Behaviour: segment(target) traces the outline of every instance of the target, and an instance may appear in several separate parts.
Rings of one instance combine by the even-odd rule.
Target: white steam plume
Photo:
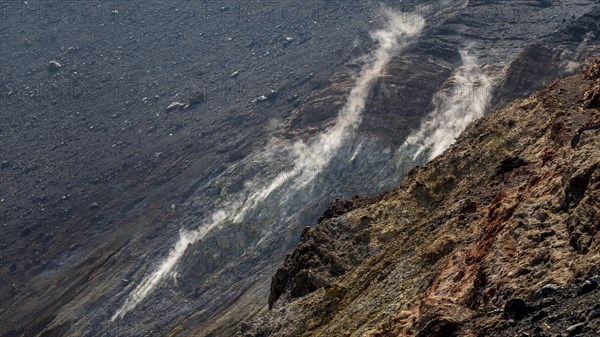
[[[279,174],[266,184],[254,181],[247,184],[240,196],[248,196],[243,200],[235,200],[213,213],[210,220],[204,223],[194,230],[180,230],[179,239],[166,257],[151,274],[146,277],[130,294],[123,305],[116,311],[111,320],[123,318],[125,314],[133,309],[153,291],[161,281],[173,273],[173,269],[184,254],[188,246],[202,240],[208,232],[229,222],[239,223],[243,221],[248,213],[256,209],[267,197],[287,183],[291,185],[288,193],[297,192],[314,181],[315,177],[325,168],[335,154],[359,126],[367,97],[374,80],[381,75],[393,55],[410,42],[412,38],[420,33],[425,23],[421,16],[401,14],[390,11],[385,11],[386,23],[384,29],[373,32],[371,36],[378,44],[377,49],[366,58],[366,63],[357,78],[355,86],[351,91],[346,103],[339,113],[333,126],[325,132],[318,135],[308,143],[300,142],[293,143],[294,163],[293,168]]]
[[[463,50],[461,56],[463,65],[457,69],[451,78],[449,88],[442,90],[436,94],[433,101],[434,109],[419,129],[410,135],[397,152],[402,156],[411,156],[412,162],[420,159],[431,160],[447,149],[471,122],[483,116],[489,105],[489,98],[492,86],[490,78],[482,72],[481,68],[477,64],[475,58]]]

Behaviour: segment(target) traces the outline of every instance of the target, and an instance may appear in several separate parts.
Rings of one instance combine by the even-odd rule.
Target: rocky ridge
[[[600,255],[600,132],[592,127],[600,124],[600,107],[597,102],[600,59],[584,68],[580,74],[555,80],[529,98],[518,100],[472,124],[447,151],[425,166],[414,169],[398,188],[345,213],[331,211],[316,227],[305,229],[298,247],[285,261],[272,279],[269,313],[241,327],[238,336],[573,336],[596,336],[600,331],[597,303],[600,299],[597,283]],[[574,147],[571,141],[584,126],[588,128]]]

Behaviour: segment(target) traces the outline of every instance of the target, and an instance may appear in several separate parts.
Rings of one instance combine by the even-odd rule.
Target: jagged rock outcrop
[[[374,203],[377,199],[355,197],[347,201],[335,200],[320,220],[321,225],[313,228],[307,227],[302,233],[300,245],[286,261],[285,265],[277,271],[272,280],[269,301],[269,308],[285,292],[292,298],[301,297],[323,287],[330,288],[336,278],[342,275],[348,270],[358,265],[368,254],[370,236],[365,235],[364,229],[368,227],[369,217],[365,217],[355,227],[353,224],[341,221],[328,221],[354,209]],[[338,251],[345,252],[338,255]]]
[[[414,169],[398,188],[361,207],[324,217],[317,227],[305,231],[298,248],[291,254],[273,278],[269,313],[242,326],[238,336],[594,336],[600,332],[597,280],[600,268],[600,130],[593,129],[573,148],[570,141],[582,127],[600,124],[600,111],[587,101],[600,79],[600,59],[575,76],[555,80],[527,99],[518,100],[470,125],[448,150],[425,166]]]
[[[582,71],[584,77],[593,81],[588,90],[585,91],[584,96],[584,105],[588,108],[593,108],[600,109],[600,60],[597,59],[592,63],[585,67]]]

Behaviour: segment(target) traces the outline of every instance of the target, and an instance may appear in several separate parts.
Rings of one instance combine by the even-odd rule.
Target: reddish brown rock
[[[376,201],[359,207],[353,202],[339,202],[318,226],[305,232],[298,248],[287,260],[274,279],[270,313],[255,320],[244,336],[276,335],[281,336],[505,336],[565,333],[564,329],[581,319],[592,318],[577,328],[578,334],[592,336],[600,327],[594,306],[600,299],[599,290],[580,281],[599,273],[600,247],[599,223],[600,215],[600,131],[588,130],[573,149],[569,139],[583,127],[598,123],[598,111],[589,107],[580,98],[594,81],[587,66],[582,74],[554,81],[529,98],[515,102],[471,124],[450,149],[423,167],[412,172],[399,187]],[[333,273],[334,267],[335,260],[343,266],[343,272]],[[294,291],[300,283],[305,287],[302,292]]]

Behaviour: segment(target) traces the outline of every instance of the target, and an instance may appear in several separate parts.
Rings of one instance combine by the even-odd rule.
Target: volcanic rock
[[[250,336],[270,335],[285,336],[300,335],[323,336],[360,334],[366,336],[408,336],[436,334],[446,326],[457,336],[508,336],[561,334],[566,327],[593,314],[600,295],[595,291],[581,293],[581,289],[592,290],[593,282],[575,285],[575,280],[597,274],[600,242],[598,231],[600,180],[600,138],[592,135],[572,150],[569,137],[557,136],[551,125],[563,124],[567,132],[575,133],[582,125],[596,123],[600,118],[599,110],[584,107],[581,95],[592,82],[581,74],[548,83],[545,88],[526,99],[516,101],[472,124],[447,151],[423,167],[413,170],[398,188],[363,206],[355,207],[353,201],[336,201],[317,225],[304,233],[297,249],[288,257],[273,279],[269,301],[271,311],[249,323],[246,334]],[[298,292],[293,290],[299,282],[317,271],[327,282],[306,281],[310,291]],[[577,326],[571,330],[583,335],[600,327],[592,317],[593,326]],[[332,297],[326,295],[332,285],[346,290]],[[550,164],[541,165],[549,148],[555,153]],[[444,176],[453,175],[454,181],[449,190]],[[477,168],[470,168],[471,158],[477,158]],[[465,217],[466,212],[477,213],[478,217]],[[565,105],[569,107],[569,114],[563,113]]]
[[[59,62],[55,61],[50,61],[47,67],[47,70],[53,72],[60,70],[62,67],[62,66]]]

